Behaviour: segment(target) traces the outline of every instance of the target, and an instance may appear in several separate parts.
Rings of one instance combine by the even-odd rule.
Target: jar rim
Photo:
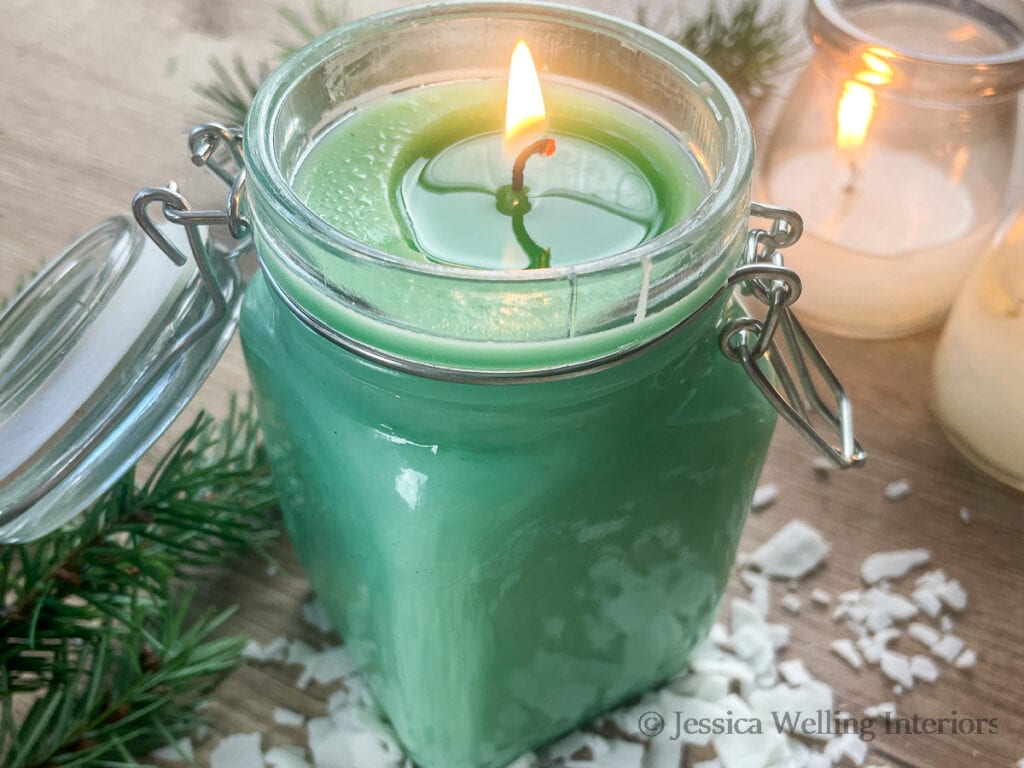
[[[820,35],[851,50],[868,45],[881,49],[889,63],[895,63],[904,68],[911,67],[935,71],[970,70],[969,90],[984,96],[991,96],[1019,90],[1024,86],[1024,5],[1016,16],[1012,17],[980,0],[970,5],[962,3],[939,3],[929,4],[962,14],[967,18],[971,9],[978,13],[983,10],[990,15],[996,15],[1015,32],[1015,39],[1010,39],[1000,32],[1007,42],[1007,50],[989,54],[943,54],[924,52],[902,45],[871,32],[849,17],[849,9],[864,7],[866,3],[846,3],[842,0],[813,0],[808,8],[807,25],[818,44]]]
[[[410,272],[477,282],[538,282],[570,279],[583,274],[610,271],[637,264],[657,254],[703,240],[728,216],[738,196],[743,196],[753,167],[754,144],[752,128],[737,95],[709,65],[676,43],[640,25],[610,15],[553,3],[528,1],[508,3],[474,0],[456,0],[405,7],[368,16],[337,28],[294,53],[266,79],[255,96],[244,127],[248,179],[275,191],[280,215],[292,225],[301,228],[326,248],[344,248],[350,255]],[[696,209],[656,237],[614,255],[575,264],[524,270],[487,269],[410,260],[364,243],[327,223],[300,200],[278,161],[274,146],[275,126],[282,104],[293,86],[336,49],[340,39],[445,19],[484,15],[508,18],[543,18],[628,37],[628,43],[680,72],[699,76],[712,87],[701,94],[713,107],[725,129],[719,169]]]

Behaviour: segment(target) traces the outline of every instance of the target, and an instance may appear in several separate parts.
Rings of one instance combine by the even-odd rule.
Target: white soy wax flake
[[[970,509],[966,507],[961,507],[959,511],[958,515],[961,521],[965,524],[970,524],[972,517],[972,513]]]
[[[955,660],[954,665],[956,668],[964,670],[973,668],[976,664],[977,660],[976,652],[972,649],[968,648],[961,653]]]
[[[305,689],[312,680],[322,684],[330,684],[338,681],[358,671],[358,664],[346,647],[339,645],[309,655],[304,661],[304,669],[295,685],[300,689]]]
[[[784,683],[769,689],[754,690],[749,697],[750,707],[756,717],[767,723],[773,723],[779,713],[807,713],[831,711],[833,704],[833,692],[830,686],[819,681],[813,680],[792,688]],[[828,739],[828,734],[813,732],[806,733],[800,729],[800,718],[781,719],[780,724],[787,729],[791,728],[793,735],[822,739]]]
[[[283,707],[275,707],[273,714],[273,719],[276,724],[287,726],[300,726],[305,722],[305,718],[302,714]]]
[[[789,659],[778,663],[778,670],[782,677],[789,685],[795,686],[799,686],[814,680],[801,659]]]
[[[850,760],[855,766],[862,766],[867,756],[868,748],[867,742],[863,741],[857,733],[847,733],[829,741],[825,748],[825,754],[835,763],[841,762],[844,757]]]
[[[904,689],[909,689],[913,687],[914,679],[911,669],[910,660],[905,655],[889,651],[884,651],[880,663],[880,667],[884,675]]]
[[[250,638],[243,649],[241,654],[244,659],[255,661],[261,661],[264,659],[263,648],[258,642]]]
[[[190,762],[194,760],[194,753],[192,741],[189,737],[184,737],[173,743],[157,749],[150,753],[150,757],[154,759],[166,762]]]
[[[618,740],[609,743],[608,751],[591,764],[594,768],[643,768],[642,764],[644,759],[645,749],[642,745],[626,741]]]
[[[751,510],[756,512],[761,511],[769,507],[775,502],[778,496],[779,489],[776,483],[767,483],[757,487],[753,496],[751,504]]]
[[[890,580],[900,578],[913,569],[922,566],[930,560],[930,553],[928,549],[919,548],[910,550],[904,550],[876,553],[865,559],[861,567],[861,577],[865,583],[871,585],[883,579]]]
[[[269,768],[311,768],[310,764],[305,758],[305,750],[297,746],[273,747],[264,754],[264,759]]]
[[[866,707],[864,711],[866,716],[876,718],[895,717],[897,712],[895,703],[891,702],[884,702],[877,705]]]
[[[966,591],[958,580],[954,579],[948,581],[937,590],[938,596],[950,609],[956,612],[961,612],[965,610],[967,606],[968,597]]]
[[[316,768],[399,768],[404,758],[394,736],[386,726],[370,714],[356,709],[345,709],[334,713],[330,717],[318,718],[309,721],[307,727],[309,745]]]
[[[784,609],[790,613],[795,615],[800,613],[802,603],[801,599],[796,594],[788,593],[781,599],[781,604]]]
[[[651,740],[643,757],[643,768],[679,768],[682,761],[684,746],[681,742],[663,738]]]
[[[825,607],[831,604],[831,595],[823,589],[819,588],[815,588],[811,593],[810,598],[813,603],[821,607]]]
[[[323,605],[318,598],[313,598],[312,600],[304,604],[302,608],[303,612],[303,620],[308,624],[324,634],[329,634],[333,632],[334,628]]]
[[[787,738],[774,728],[763,728],[761,733],[743,733],[736,731],[712,735],[712,742],[717,756],[724,768],[766,768],[782,758],[787,748]],[[753,717],[753,713],[744,701],[736,695],[729,695],[720,704],[733,713],[731,717],[747,719]]]
[[[816,529],[800,520],[793,520],[788,523],[751,555],[750,562],[760,568],[761,572],[770,577],[782,579],[800,579],[818,567],[829,550],[829,545]]]
[[[708,638],[711,642],[717,645],[724,645],[728,640],[729,635],[727,630],[723,624],[719,622],[715,622],[711,628]]]
[[[933,654],[947,662],[953,664],[955,660],[964,649],[964,641],[955,635],[947,634],[931,646],[931,650]]]
[[[721,761],[716,758],[702,761],[693,764],[692,768],[723,768]],[[1021,762],[1017,768],[1024,768],[1024,758]]]
[[[892,692],[898,697],[903,695],[904,691],[903,686],[897,684],[892,687]]]
[[[536,768],[538,761],[537,757],[535,753],[530,752],[521,756],[511,763],[504,768]],[[408,761],[406,764],[403,764],[403,768],[408,765]]]
[[[910,495],[912,488],[911,483],[905,479],[901,479],[890,483],[886,487],[883,492],[886,499],[893,502],[902,500],[906,498]]]
[[[940,620],[940,626],[941,630],[945,633],[951,633],[954,628],[954,623],[952,619],[949,615],[943,615]]]
[[[264,760],[260,745],[261,735],[257,733],[245,733],[229,736],[221,740],[210,756],[210,768],[265,768]]]
[[[930,648],[941,639],[941,634],[935,629],[929,625],[918,622],[912,622],[906,632],[912,637],[926,647]]]
[[[937,665],[928,657],[916,653],[910,660],[910,666],[912,675],[916,678],[930,683],[935,681],[939,675],[939,671]]]
[[[931,618],[937,617],[942,610],[942,603],[932,590],[924,587],[918,587],[912,594],[912,598],[919,609]]]
[[[855,670],[860,670],[863,666],[863,661],[857,649],[851,640],[843,638],[833,641],[830,645],[830,650],[842,659]]]

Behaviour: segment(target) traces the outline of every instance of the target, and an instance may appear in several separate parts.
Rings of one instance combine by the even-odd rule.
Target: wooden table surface
[[[896,700],[901,715],[948,716],[953,709],[965,716],[997,718],[999,734],[976,737],[881,736],[871,743],[871,763],[920,768],[1012,766],[1024,752],[1024,496],[1001,486],[966,463],[944,438],[928,408],[930,367],[936,331],[896,341],[868,343],[817,335],[822,348],[842,378],[855,403],[858,434],[871,455],[866,469],[819,478],[811,470],[812,451],[790,428],[780,425],[763,478],[780,486],[779,502],[749,519],[742,548],[750,551],[788,520],[799,517],[818,527],[833,545],[825,567],[799,587],[802,596],[818,585],[834,594],[858,586],[859,563],[873,551],[927,546],[936,564],[963,582],[970,595],[969,610],[956,622],[956,631],[979,655],[977,667],[966,674],[946,667],[935,685],[920,684]],[[276,0],[183,0],[173,3],[150,0],[4,0],[0,14],[0,296],[12,292],[17,282],[102,217],[127,211],[131,194],[140,187],[174,178],[188,190],[200,181],[187,162],[184,138],[188,126],[204,117],[190,85],[209,76],[208,56],[242,52],[250,58],[269,53],[281,27],[275,13]],[[301,604],[309,591],[286,541],[275,552],[288,571],[270,578],[261,563],[247,561],[210,586],[205,596],[213,603],[242,605],[231,627],[264,642],[277,635],[315,639],[315,632],[301,622]],[[221,688],[211,709],[215,736],[259,729],[265,747],[296,742],[295,730],[272,724],[271,711],[278,704],[313,716],[323,713],[324,690],[296,691],[293,670],[250,666],[238,671]],[[855,673],[828,651],[828,642],[842,634],[824,612],[805,608],[798,617],[785,616],[777,607],[782,587],[775,586],[773,616],[793,625],[792,655],[803,657],[814,674],[835,686],[837,701],[854,712],[894,697],[876,669]],[[246,387],[244,365],[235,342],[196,401],[217,412],[230,392]],[[913,494],[897,504],[883,499],[885,484],[902,477],[913,482]],[[352,4],[352,15],[376,10],[379,3]],[[968,525],[957,514],[964,505],[974,513]],[[910,652],[914,642],[903,637],[899,649]]]

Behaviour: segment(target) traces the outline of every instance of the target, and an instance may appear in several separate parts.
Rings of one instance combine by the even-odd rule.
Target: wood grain
[[[997,736],[881,736],[871,743],[870,762],[918,768],[961,766],[1004,768],[1024,756],[1024,667],[1020,658],[1024,642],[1024,496],[1000,486],[968,465],[947,442],[928,409],[930,364],[937,333],[931,332],[896,341],[870,344],[819,335],[820,343],[855,400],[858,434],[871,453],[864,470],[817,478],[811,469],[812,450],[788,428],[780,425],[764,476],[781,488],[779,502],[749,520],[742,547],[749,552],[787,521],[798,516],[819,528],[833,545],[827,565],[798,588],[804,598],[814,586],[836,593],[856,587],[861,560],[876,550],[927,546],[940,566],[965,584],[972,602],[955,629],[980,654],[977,668],[964,674],[944,666],[940,680],[895,698],[876,670],[854,673],[828,651],[829,641],[842,634],[826,612],[811,608],[807,599],[798,618],[773,612],[794,627],[791,655],[804,657],[813,673],[833,684],[842,707],[859,713],[867,705],[895,699],[901,714],[945,716],[954,709],[964,716],[998,718]],[[175,3],[141,0],[5,1],[0,15],[0,295],[103,216],[126,212],[131,193],[143,186],[175,178],[187,189],[214,189],[189,169],[183,142],[188,125],[202,116],[190,85],[209,76],[208,55],[241,52],[255,56],[269,52],[280,28],[272,0],[191,0]],[[248,560],[207,585],[203,597],[213,603],[242,605],[230,628],[266,641],[277,635],[318,639],[301,621],[301,603],[309,591],[289,546],[283,542],[276,552],[287,572],[270,577],[263,563]],[[210,710],[217,735],[262,730],[265,746],[298,742],[300,732],[272,724],[272,708],[281,705],[313,716],[322,713],[325,690],[296,691],[293,670],[251,665],[228,679]],[[219,410],[230,392],[246,388],[246,373],[236,343],[207,383],[196,404]],[[908,478],[915,488],[908,499],[894,504],[881,496],[887,482]],[[957,517],[962,505],[974,512],[969,525]],[[353,5],[354,14],[378,9],[380,4]],[[898,650],[913,651],[913,641],[902,637]]]

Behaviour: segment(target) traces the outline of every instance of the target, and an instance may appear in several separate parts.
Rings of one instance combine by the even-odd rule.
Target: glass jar
[[[481,768],[500,765],[680,671],[716,613],[778,412],[842,466],[859,465],[865,457],[852,433],[850,405],[835,377],[789,310],[800,294],[800,279],[782,264],[780,251],[800,238],[801,221],[794,212],[749,202],[753,149],[750,126],[736,98],[706,64],[657,35],[622,20],[560,6],[470,2],[402,9],[344,26],[299,51],[268,78],[254,101],[244,131],[201,125],[190,136],[192,157],[231,185],[224,211],[194,210],[175,186],[143,189],[132,202],[135,218],[152,242],[133,233],[120,260],[137,265],[143,282],[158,249],[187,272],[188,292],[166,296],[153,320],[138,301],[140,337],[108,364],[119,371],[134,350],[145,349],[153,360],[109,392],[112,408],[75,411],[82,423],[55,426],[54,438],[0,481],[0,538],[40,534],[38,515],[59,507],[82,468],[123,466],[145,440],[113,440],[123,423],[142,424],[150,441],[188,398],[227,340],[242,292],[236,260],[254,244],[262,267],[241,298],[241,334],[284,517],[307,574],[412,758],[427,768]],[[292,189],[296,168],[316,141],[358,106],[427,84],[505,79],[508,51],[522,37],[544,58],[546,78],[599,94],[649,119],[695,158],[710,190],[691,215],[634,249],[573,265],[525,270],[487,270],[402,259],[354,240],[313,215]],[[0,341],[47,360],[55,340],[68,342],[93,319],[73,316],[42,328],[33,318],[54,316],[52,296],[68,307],[110,304],[91,295],[108,258],[78,245],[32,286],[17,313],[0,319]],[[204,228],[223,223],[241,244],[229,254],[212,244]],[[38,359],[13,369],[18,391],[38,389]],[[763,305],[759,319],[749,315],[733,294],[740,286]],[[109,487],[116,474],[87,472],[91,499]],[[80,286],[61,284],[61,274],[85,274]],[[75,386],[73,369],[58,382],[62,391]],[[40,410],[16,410],[30,426]],[[218,162],[226,147],[238,169]]]
[[[935,358],[933,384],[935,413],[950,439],[965,456],[991,476],[1024,491],[1024,357],[1024,212],[1022,208],[1009,220],[995,246],[974,269],[955,303],[939,344]]]
[[[756,191],[766,200],[785,200],[803,213],[806,235],[786,259],[803,278],[807,294],[799,312],[809,323],[849,337],[880,338],[904,335],[941,320],[975,260],[984,252],[1003,214],[1016,132],[1018,91],[1024,83],[1024,6],[1014,0],[911,2],[884,0],[812,0],[806,24],[815,46],[815,54],[795,87],[771,139]]]

